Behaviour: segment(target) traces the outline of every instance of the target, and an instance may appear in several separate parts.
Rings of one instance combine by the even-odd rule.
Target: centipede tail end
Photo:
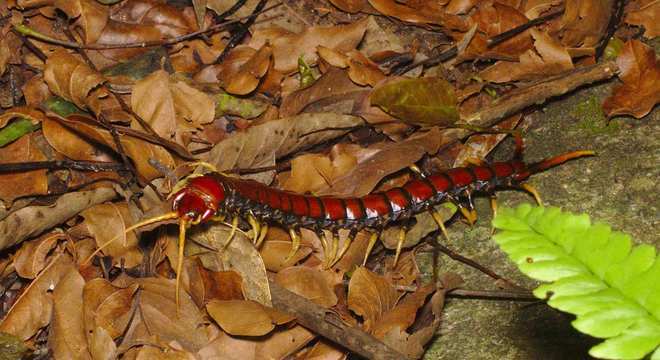
[[[595,156],[597,154],[593,151],[587,150],[580,150],[566,153],[546,159],[540,161],[529,165],[528,168],[530,175],[538,173],[571,160],[583,157],[591,156]]]

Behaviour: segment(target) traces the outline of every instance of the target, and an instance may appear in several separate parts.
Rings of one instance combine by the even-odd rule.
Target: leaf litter
[[[297,193],[354,197],[399,186],[416,175],[407,168],[416,163],[425,171],[437,171],[483,159],[512,130],[526,126],[518,110],[594,81],[611,78],[617,68],[621,83],[603,105],[606,115],[644,117],[660,100],[656,53],[644,41],[657,37],[657,1],[629,1],[615,37],[623,44],[615,62],[593,78],[581,77],[580,72],[595,63],[616,15],[617,1],[583,1],[561,2],[334,0],[323,6],[309,1],[274,3],[219,1],[78,1],[18,1],[0,5],[0,132],[11,134],[0,148],[1,166],[28,164],[27,171],[0,171],[0,249],[6,249],[2,270],[19,296],[3,295],[4,312],[0,330],[26,345],[13,353],[48,351],[54,358],[280,359],[285,357],[343,359],[351,351],[367,357],[419,358],[440,326],[445,296],[462,283],[456,274],[444,273],[434,282],[423,281],[414,255],[428,247],[423,239],[438,235],[436,219],[423,212],[408,226],[399,263],[392,261],[402,223],[385,228],[371,258],[362,264],[370,236],[360,232],[350,244],[348,232],[339,232],[338,246],[348,245],[343,257],[330,267],[325,262],[328,250],[318,232],[303,230],[301,248],[290,257],[291,240],[286,229],[271,227],[258,250],[250,240],[256,235],[242,222],[228,243],[229,227],[221,221],[190,227],[183,259],[179,259],[176,227],[162,222],[140,230],[125,232],[131,225],[168,211],[169,197],[182,178],[210,167]],[[543,99],[523,95],[528,86],[547,81],[551,90]],[[493,44],[494,38],[536,19],[544,19]],[[449,221],[458,210],[453,206],[438,206],[442,220]],[[354,336],[371,340],[349,341],[327,329],[337,327]],[[273,306],[284,302],[272,294],[286,294],[287,311]],[[175,277],[180,277],[184,288],[179,298],[175,293]],[[384,26],[381,17],[396,19],[396,26]],[[643,34],[643,41],[630,38],[634,29]],[[551,81],[572,80],[567,88]],[[16,133],[18,122],[30,125]],[[275,285],[288,292],[270,292]],[[250,23],[249,36],[241,27]]]

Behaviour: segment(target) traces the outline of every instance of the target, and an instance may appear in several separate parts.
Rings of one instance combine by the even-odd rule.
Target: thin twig
[[[124,164],[118,163],[87,161],[65,160],[57,160],[53,161],[42,161],[32,162],[10,163],[0,163],[0,173],[19,172],[31,171],[41,169],[47,169],[51,170],[66,169],[82,171],[92,171],[96,172],[105,171],[118,171],[127,170]]]
[[[531,20],[523,24],[513,28],[494,36],[490,38],[486,41],[487,47],[490,48],[495,46],[519,34],[532,27],[545,23],[546,21],[564,13],[565,9],[563,5],[555,11],[551,13]]]
[[[416,63],[413,63],[403,67],[395,69],[392,73],[394,75],[401,75],[406,73],[414,69],[419,66],[428,67],[436,65],[449,59],[457,55],[458,51],[458,46],[454,45],[442,51],[438,54]]]
[[[600,59],[605,50],[610,39],[613,36],[617,29],[617,26],[620,22],[623,15],[626,2],[626,0],[615,0],[613,4],[613,8],[612,13],[610,17],[606,31],[599,41],[596,47],[595,56],[596,60]]]
[[[499,300],[507,300],[531,302],[537,302],[541,300],[535,297],[531,292],[500,290],[480,290],[460,289],[456,289],[447,293],[446,296],[455,298],[472,299]]]
[[[238,27],[238,31],[232,35],[229,41],[221,53],[214,62],[214,64],[218,64],[222,63],[232,49],[241,42],[247,34],[250,26],[254,23],[257,17],[263,10],[268,0],[260,0],[256,7],[248,17],[245,23],[237,22],[236,25]]]

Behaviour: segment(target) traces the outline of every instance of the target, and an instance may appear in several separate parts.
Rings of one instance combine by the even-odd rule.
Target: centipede
[[[417,176],[401,186],[382,191],[374,192],[362,197],[340,197],[304,195],[274,188],[253,180],[243,179],[216,171],[185,178],[171,193],[171,212],[136,224],[126,229],[126,233],[148,224],[168,219],[179,219],[179,256],[177,265],[176,298],[179,299],[179,279],[182,267],[186,227],[216,220],[224,221],[232,227],[226,243],[232,240],[242,218],[252,229],[252,240],[257,248],[261,245],[270,226],[277,226],[287,229],[293,242],[286,261],[292,259],[301,246],[300,228],[312,229],[318,236],[325,253],[324,267],[330,267],[343,257],[358,232],[367,231],[370,235],[363,265],[367,260],[383,229],[393,223],[407,220],[421,212],[430,212],[443,234],[447,236],[444,221],[434,207],[444,202],[454,203],[470,224],[477,220],[472,198],[476,195],[493,195],[496,190],[515,189],[531,193],[540,205],[542,201],[537,191],[525,182],[530,176],[577,158],[595,155],[593,151],[584,150],[569,152],[528,164],[522,160],[523,142],[516,138],[516,149],[511,160],[500,162],[481,162],[436,173],[424,174],[418,171]],[[405,227],[401,227],[394,262],[399,258],[405,237]],[[339,250],[338,230],[348,230],[348,236]]]

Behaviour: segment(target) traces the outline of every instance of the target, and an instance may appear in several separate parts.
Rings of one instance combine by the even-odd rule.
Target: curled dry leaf
[[[258,302],[267,306],[271,306],[271,298],[266,271],[263,261],[251,241],[241,232],[236,232],[230,243],[226,245],[230,229],[225,226],[216,224],[211,226],[205,227],[200,231],[188,234],[193,241],[187,241],[188,253],[197,253],[205,268],[215,271],[225,271],[234,270],[243,278],[243,292],[246,299]],[[168,252],[171,263],[175,263],[175,257]],[[209,251],[209,249],[225,249],[222,251]],[[194,243],[206,245],[204,248]]]
[[[53,93],[75,103],[80,108],[86,108],[88,104],[87,98],[91,91],[105,81],[104,77],[98,72],[92,69],[81,60],[70,54],[65,50],[60,49],[51,54],[47,60],[44,72],[44,79]]]
[[[534,43],[535,51],[531,49],[520,55],[519,62],[500,61],[480,73],[480,76],[485,80],[498,83],[512,81],[536,79],[550,75],[556,74],[573,69],[573,65],[571,57],[566,48],[557,42],[547,34],[532,28],[531,33],[535,41]]]
[[[83,324],[83,312],[80,311],[83,305],[83,288],[86,282],[75,268],[71,268],[62,278],[53,292],[53,318],[51,327],[49,332],[48,347],[52,349],[54,358],[63,359],[91,359]]]
[[[188,268],[188,272],[190,292],[193,299],[198,306],[202,307],[211,300],[243,300],[243,281],[241,275],[234,271],[210,271],[204,268],[199,261],[194,261]]]
[[[581,47],[590,48],[596,46],[605,33],[611,14],[613,7],[614,0],[607,0],[595,1],[582,0],[578,1],[570,1],[566,2],[563,15],[559,22],[561,38],[561,43],[566,46],[571,47]]]
[[[415,8],[408,5],[408,3],[401,3],[394,0],[369,0],[369,4],[375,9],[382,14],[396,18],[403,21],[415,24],[435,24],[440,25],[444,23],[442,14],[443,10],[436,8],[429,8],[435,5],[430,2],[414,2],[413,5],[421,5],[423,8]]]
[[[409,294],[401,300],[399,304],[390,311],[385,313],[378,321],[374,328],[373,335],[381,340],[391,329],[397,328],[404,330],[411,326],[415,320],[417,312],[424,304],[428,296],[435,291],[435,284],[429,284],[410,294]]]
[[[137,114],[148,122],[157,134],[167,139],[174,137],[181,127],[197,127],[212,122],[215,116],[215,103],[210,96],[192,87],[181,81],[171,81],[169,74],[163,70],[159,70],[136,82],[131,95],[131,107]],[[182,142],[177,135],[177,142]]]
[[[117,347],[112,338],[104,328],[100,327],[97,327],[92,331],[91,338],[89,341],[89,349],[93,359],[96,360],[111,360],[117,358]]]
[[[16,253],[14,259],[14,266],[18,275],[27,279],[34,279],[37,275],[46,265],[47,257],[59,240],[66,239],[65,234],[60,230],[56,230],[49,233],[45,234],[38,238],[24,243]]]
[[[365,331],[370,332],[374,330],[375,326],[385,313],[394,308],[400,296],[390,283],[380,276],[363,267],[359,267],[354,272],[349,283],[348,294],[348,308],[364,319],[364,327]]]
[[[330,0],[330,4],[331,3],[342,11],[350,13],[357,13],[370,6],[367,0]]]
[[[131,310],[134,297],[139,285],[133,284],[123,288],[115,286],[103,278],[95,278],[86,283],[83,289],[83,303],[82,310],[84,321],[85,332],[87,335],[89,344],[100,341],[100,345],[105,344],[102,340],[106,337],[113,339],[118,337],[123,334],[128,324],[131,317]]]
[[[219,74],[219,78],[225,89],[229,94],[243,95],[247,95],[256,89],[259,84],[261,79],[266,73],[270,67],[272,52],[272,47],[265,43],[263,46],[233,72]]]
[[[320,154],[304,154],[294,158],[291,162],[291,171],[289,177],[282,181],[282,188],[291,191],[299,193],[304,193],[308,192],[315,193],[319,190],[327,188],[335,179],[344,175],[351,170],[357,165],[357,159],[354,152],[359,152],[361,148],[356,145],[351,146],[334,146],[330,154],[326,155]]]
[[[612,95],[604,100],[603,106],[605,113],[609,116],[628,114],[640,118],[649,113],[660,100],[660,63],[656,58],[655,51],[650,47],[637,40],[630,40],[624,46],[622,53],[616,60],[620,70],[619,77],[624,84],[614,89]]]
[[[638,0],[629,2],[626,6],[625,17],[625,23],[633,25],[643,26],[645,30],[644,35],[647,38],[651,39],[660,36],[660,22],[657,20],[660,19],[660,2],[653,0]]]
[[[87,44],[94,43],[100,36],[108,21],[109,8],[101,4],[97,1],[89,0],[54,0],[54,6],[62,11],[71,19],[76,19],[74,24],[76,28],[80,30],[83,35],[84,42]]]
[[[0,199],[11,203],[17,198],[29,195],[44,195],[48,193],[48,181],[46,168],[28,171],[9,173],[0,173]],[[0,148],[0,158],[2,162],[13,163],[17,163],[48,160],[42,152],[40,148],[36,143],[34,132],[23,136],[10,144]]]
[[[18,118],[22,118],[30,120],[35,125],[40,123],[45,119],[45,115],[40,111],[27,107],[14,107],[9,109],[0,115],[0,128],[5,126],[12,120]]]
[[[14,335],[25,341],[35,335],[38,330],[50,323],[52,314],[53,303],[51,291],[55,288],[60,281],[70,270],[74,268],[72,260],[70,256],[64,253],[60,253],[52,258],[51,262],[25,290],[10,309],[0,325],[0,331]]]
[[[180,294],[180,306],[177,310],[174,280],[159,278],[145,278],[136,280],[141,286],[139,301],[140,312],[149,335],[157,335],[166,342],[177,341],[186,350],[196,352],[208,343],[208,336],[204,329],[204,319],[203,315],[186,292]]]
[[[298,34],[289,32],[279,28],[260,29],[255,32],[249,46],[260,49],[265,43],[270,43],[273,49],[274,69],[285,73],[296,72],[298,59],[301,55],[307,64],[316,64],[317,57],[316,48],[320,45],[343,52],[355,49],[362,39],[367,25],[368,17],[350,24],[327,27],[311,27]]]
[[[208,155],[207,161],[221,171],[234,168],[246,169],[271,166],[275,165],[275,159],[292,153],[298,150],[336,137],[344,134],[352,128],[363,124],[359,117],[329,113],[316,113],[314,114],[303,114],[296,116],[279,119],[248,128],[245,132],[237,134],[217,144]],[[270,183],[274,175],[274,171],[257,174],[247,177],[266,183]]]
[[[284,269],[275,275],[275,282],[287,289],[321,306],[329,308],[337,304],[338,299],[334,292],[334,286],[341,284],[341,277],[332,272],[303,266],[297,266]]]
[[[64,222],[91,206],[111,200],[116,196],[116,192],[109,188],[100,188],[93,190],[68,193],[60,196],[53,205],[47,206],[29,206],[18,210],[12,213],[0,221],[0,249],[14,245],[28,238],[39,235],[44,231]]]
[[[231,335],[240,336],[262,336],[274,329],[275,325],[285,323],[291,320],[291,317],[280,313],[273,309],[268,308],[257,302],[246,300],[212,300],[205,306],[211,316],[220,326],[225,331]]]
[[[352,81],[359,85],[368,85],[373,87],[386,78],[385,74],[380,69],[377,64],[372,61],[359,51],[353,50],[348,53],[350,59],[348,63],[349,65],[348,74]]]
[[[398,118],[405,123],[426,126],[451,126],[459,119],[457,105],[457,100],[453,86],[448,82],[441,78],[426,77],[416,79],[400,78],[389,81],[375,88],[370,97],[371,104],[378,106],[388,113]]]
[[[97,247],[103,247],[102,252],[107,256],[112,256],[114,265],[122,263],[127,267],[133,267],[141,263],[143,256],[142,252],[138,246],[138,240],[134,232],[124,233],[125,229],[133,224],[128,207],[125,203],[116,204],[110,203],[108,204],[100,204],[85,210],[80,214],[85,218],[85,223],[89,231],[96,240]]]
[[[42,124],[42,133],[49,144],[59,153],[69,158],[77,160],[96,161],[104,161],[108,162],[114,160],[111,153],[101,148],[96,144],[84,139],[77,133],[72,131],[58,121],[52,118],[45,118]]]

